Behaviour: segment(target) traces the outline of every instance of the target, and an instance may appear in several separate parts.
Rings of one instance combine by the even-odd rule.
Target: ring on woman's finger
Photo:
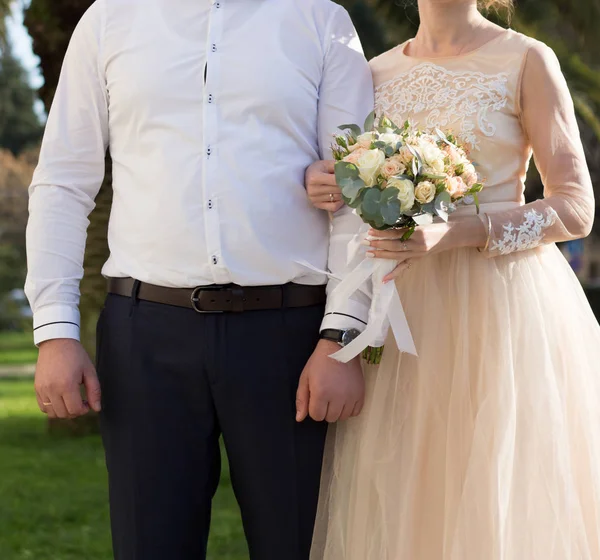
[[[45,406],[52,406],[52,403],[50,402],[42,402],[42,405]]]
[[[330,202],[333,203],[334,201],[334,197],[333,193],[331,193],[329,194]]]
[[[402,243],[403,251],[408,251],[408,247],[406,242],[404,242]]]

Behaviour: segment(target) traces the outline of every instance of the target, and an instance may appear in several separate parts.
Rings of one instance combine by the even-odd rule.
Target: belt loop
[[[142,283],[138,280],[134,280],[134,281],[131,293],[131,299],[130,318],[133,313],[134,309],[137,305],[139,301],[139,292],[141,284]]]
[[[286,297],[289,292],[287,288],[288,284],[286,284],[278,286],[280,293],[281,309],[286,309],[288,306],[287,297]]]

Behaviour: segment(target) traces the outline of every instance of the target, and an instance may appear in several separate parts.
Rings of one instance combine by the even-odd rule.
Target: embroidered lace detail
[[[452,129],[456,135],[475,149],[479,149],[478,128],[481,134],[490,137],[494,136],[497,127],[489,119],[489,113],[502,110],[507,105],[507,91],[508,73],[488,74],[473,71],[454,72],[431,63],[422,63],[376,88],[378,114],[385,114],[394,120],[403,121],[411,115],[427,113],[423,125],[428,128]]]
[[[544,238],[544,230],[555,224],[558,218],[556,211],[552,208],[548,208],[545,217],[542,213],[532,210],[525,212],[523,222],[517,226],[510,222],[503,225],[503,238],[493,241],[490,247],[490,251],[498,251],[503,255],[514,252],[532,249],[541,245]]]

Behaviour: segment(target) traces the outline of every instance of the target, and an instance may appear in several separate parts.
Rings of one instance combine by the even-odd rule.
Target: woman
[[[388,340],[380,368],[367,370],[367,402],[362,416],[339,425],[332,435],[313,553],[315,560],[596,560],[600,558],[600,330],[578,281],[554,243],[587,236],[592,226],[594,210],[593,193],[570,95],[553,52],[541,43],[487,21],[478,10],[477,0],[419,0],[421,26],[416,37],[371,62],[377,90],[377,112],[399,122],[411,117],[420,127],[450,129],[472,146],[471,156],[486,181],[479,217],[473,207],[463,206],[448,222],[421,227],[406,244],[398,239],[403,231],[390,231],[368,249],[373,256],[401,262],[394,274],[420,357],[399,354],[392,339]],[[545,185],[545,199],[524,205],[524,178],[533,151]],[[330,208],[331,176],[320,173],[321,163],[308,172],[308,191],[315,203]],[[508,6],[508,1],[489,0],[484,7]]]

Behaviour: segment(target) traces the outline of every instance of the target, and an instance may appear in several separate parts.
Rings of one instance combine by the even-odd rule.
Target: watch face
[[[356,339],[361,333],[359,330],[355,329],[349,329],[345,331],[344,330],[342,337],[341,343],[344,347],[346,346]]]

